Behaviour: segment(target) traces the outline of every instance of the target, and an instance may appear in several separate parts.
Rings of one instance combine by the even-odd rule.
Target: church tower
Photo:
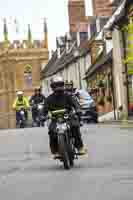
[[[36,40],[32,37],[32,27],[28,24],[27,31],[27,38],[22,40],[14,39],[16,40],[11,41],[9,37],[8,24],[7,20],[5,18],[3,21],[3,41],[0,42],[0,113],[6,117],[0,118],[0,128],[15,128],[16,121],[15,118],[15,112],[13,112],[12,105],[14,100],[16,96],[16,91],[21,90],[23,91],[25,96],[29,97],[34,93],[34,88],[40,85],[40,79],[41,69],[44,64],[48,62],[49,57],[48,44],[48,38],[47,23],[44,24],[44,37],[40,39]]]

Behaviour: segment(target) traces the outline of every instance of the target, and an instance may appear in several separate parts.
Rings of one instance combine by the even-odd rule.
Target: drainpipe
[[[117,119],[116,114],[116,110],[115,112],[116,109],[115,98],[115,94],[114,90],[115,92],[114,87],[114,83],[113,70],[113,61],[112,63],[111,72],[112,82],[111,86],[113,98],[113,102],[114,116],[115,121]]]

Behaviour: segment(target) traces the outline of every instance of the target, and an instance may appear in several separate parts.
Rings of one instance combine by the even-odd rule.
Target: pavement
[[[119,125],[98,124],[96,125],[87,125],[82,128],[82,133],[84,142],[88,149],[88,154],[76,161],[74,168],[68,171],[64,170],[62,163],[59,162],[52,159],[49,149],[48,144],[47,128],[31,128],[19,130],[4,130],[0,131],[0,199],[5,200],[52,200],[50,199],[58,200],[79,200],[83,199],[100,200],[133,200],[133,128],[124,128]]]

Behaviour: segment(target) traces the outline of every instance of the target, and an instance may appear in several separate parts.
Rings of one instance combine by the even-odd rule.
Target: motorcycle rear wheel
[[[74,146],[71,140],[70,143],[68,146],[69,158],[70,162],[70,166],[73,167],[74,165],[74,158],[75,154],[74,156],[75,153]]]

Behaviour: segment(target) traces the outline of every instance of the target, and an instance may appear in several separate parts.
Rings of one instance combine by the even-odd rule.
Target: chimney
[[[56,40],[57,53],[58,60],[61,56],[61,50],[59,42],[59,37],[57,37]]]
[[[54,50],[51,50],[51,56],[53,56],[54,52]]]
[[[69,51],[71,44],[72,38],[70,34],[71,33],[66,33],[65,41],[66,49],[66,53],[69,53]]]

